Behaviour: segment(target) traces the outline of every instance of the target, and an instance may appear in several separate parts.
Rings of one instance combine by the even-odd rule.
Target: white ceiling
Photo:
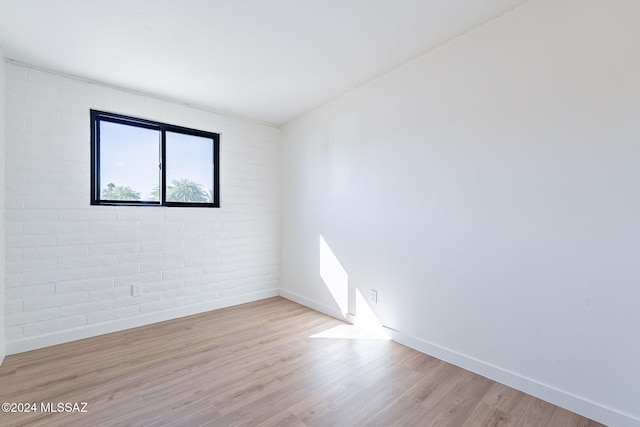
[[[0,45],[8,59],[54,71],[69,74],[188,103],[220,112],[280,125],[385,72],[527,1],[523,0],[70,0],[0,0]]]

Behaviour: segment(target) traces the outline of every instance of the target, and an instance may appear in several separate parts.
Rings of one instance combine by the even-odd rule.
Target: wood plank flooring
[[[330,426],[513,426],[584,427],[601,425],[543,401],[390,341],[366,338],[331,338],[332,334],[358,332],[354,327],[279,297],[10,356],[0,365],[0,402],[35,403],[38,411],[30,413],[0,413],[0,426],[57,426]],[[57,403],[87,402],[86,412],[42,412],[41,404],[51,403],[54,409]]]

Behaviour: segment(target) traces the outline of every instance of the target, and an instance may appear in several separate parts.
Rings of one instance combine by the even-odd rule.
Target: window
[[[135,205],[201,207],[219,207],[219,134],[202,131],[109,113],[91,110],[91,205]]]

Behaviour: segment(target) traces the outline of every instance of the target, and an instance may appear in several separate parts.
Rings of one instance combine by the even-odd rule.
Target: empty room
[[[0,426],[445,426],[640,427],[640,79],[640,1],[629,0],[0,0]]]

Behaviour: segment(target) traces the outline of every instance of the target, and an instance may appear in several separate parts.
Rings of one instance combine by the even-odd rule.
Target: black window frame
[[[220,207],[219,162],[219,154],[220,134],[139,118],[91,109],[90,111],[91,129],[91,205],[124,206],[155,206],[178,207],[193,207],[216,208]],[[160,147],[160,158],[159,201],[111,200],[102,200],[100,192],[100,125],[102,121],[135,127],[150,129],[159,131],[161,136]],[[166,167],[167,163],[166,154],[166,132],[178,133],[210,139],[213,141],[213,189],[213,199],[211,203],[205,202],[178,202],[166,200]]]

